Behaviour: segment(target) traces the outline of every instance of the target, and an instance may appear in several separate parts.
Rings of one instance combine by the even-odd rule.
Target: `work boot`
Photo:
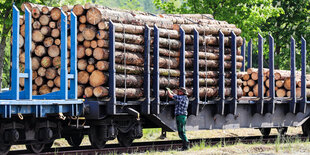
[[[182,150],[184,151],[189,149],[189,142],[183,141],[183,145]]]

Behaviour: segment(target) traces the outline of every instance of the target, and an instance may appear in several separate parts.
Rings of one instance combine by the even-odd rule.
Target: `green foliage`
[[[300,54],[300,36],[303,35],[306,40],[310,40],[310,34],[309,36],[310,26],[309,14],[310,12],[310,1],[302,0],[250,0],[214,0],[210,1],[194,0],[169,0],[164,2],[161,0],[155,0],[154,2],[157,7],[168,13],[188,13],[211,14],[218,20],[223,20],[235,25],[242,30],[242,36],[248,40],[252,38],[254,39],[253,46],[253,51],[257,53],[257,33],[260,33],[265,39],[264,53],[265,59],[265,67],[268,67],[268,33],[272,34],[275,40],[276,47],[275,64],[276,68],[283,69],[289,69],[290,63],[290,51],[289,53],[290,37],[292,36],[296,39],[297,47],[296,45],[297,53],[296,55],[297,59],[297,68],[300,68],[301,63]],[[254,52],[253,61],[253,66],[257,66],[255,59],[255,54]],[[308,56],[308,63],[310,63],[310,56]],[[308,44],[308,50],[310,47]]]
[[[160,1],[162,0],[154,0],[155,5],[159,8],[163,10],[167,13],[180,13],[191,14],[195,13],[202,14],[212,14],[216,20],[224,20],[229,23],[234,24],[243,31],[242,36],[248,39],[252,38],[257,37],[257,33],[262,31],[260,26],[265,23],[268,18],[272,17],[276,17],[283,13],[283,9],[278,7],[274,7],[272,4],[272,0],[253,0],[249,1],[245,0],[214,0],[210,1],[190,0],[185,1],[179,0],[172,0],[165,2]],[[175,7],[179,5],[181,7]]]
[[[98,0],[94,3],[101,5],[113,8],[117,8],[129,10],[135,10],[149,12],[154,13],[158,12],[156,9],[155,5],[153,4],[151,0]]]

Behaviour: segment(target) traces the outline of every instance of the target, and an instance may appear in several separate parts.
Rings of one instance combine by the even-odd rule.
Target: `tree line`
[[[268,34],[272,34],[275,39],[275,62],[276,68],[283,69],[289,69],[290,60],[289,45],[289,40],[291,36],[295,38],[297,43],[297,49],[300,49],[300,36],[303,36],[306,40],[310,40],[310,34],[309,36],[310,26],[309,14],[310,12],[310,1],[304,0],[266,0],[214,0],[210,1],[190,0],[51,0],[47,1],[39,0],[16,0],[15,3],[18,7],[25,1],[52,6],[71,5],[77,4],[94,3],[108,7],[132,10],[136,10],[154,13],[172,13],[181,14],[185,13],[190,14],[196,13],[205,14],[212,14],[216,20],[224,20],[242,29],[242,36],[248,41],[252,38],[254,42],[253,47],[254,51],[253,66],[257,66],[255,54],[257,51],[257,34],[260,33],[264,36],[266,43],[268,43]],[[12,10],[13,0],[2,0],[0,3],[0,76],[0,86],[7,87],[9,86],[10,80],[9,76],[10,74],[10,33],[12,22]],[[266,44],[264,52],[265,58],[265,67],[268,67],[268,46]],[[300,68],[300,50],[297,50],[297,68]],[[310,46],[308,43],[308,49]]]

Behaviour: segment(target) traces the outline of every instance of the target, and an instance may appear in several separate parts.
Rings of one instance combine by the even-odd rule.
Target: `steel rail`
[[[141,142],[133,143],[131,147],[122,147],[118,144],[107,144],[105,149],[94,149],[90,146],[82,146],[78,148],[69,147],[53,148],[46,150],[46,152],[40,154],[49,155],[64,155],[64,154],[68,155],[72,154],[76,155],[89,154],[106,154],[137,153],[141,153],[149,151],[160,151],[175,150],[182,147],[182,140],[171,140],[169,141],[163,141]],[[274,135],[266,137],[259,136],[241,137],[231,137],[215,138],[193,139],[190,140],[192,146],[201,142],[203,142],[207,145],[221,145],[221,146],[237,144],[237,143],[250,144],[259,142],[265,144],[270,143],[274,143],[278,141],[283,143],[291,141],[298,139],[302,141],[305,141],[309,138],[301,135],[285,136],[281,136]],[[31,154],[25,150],[18,151],[12,151],[8,154],[28,155]]]

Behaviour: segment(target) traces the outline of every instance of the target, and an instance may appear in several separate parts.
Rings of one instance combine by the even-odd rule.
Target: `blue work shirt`
[[[185,95],[174,95],[173,98],[176,102],[175,109],[175,115],[187,115],[187,112],[189,101],[188,97]]]

